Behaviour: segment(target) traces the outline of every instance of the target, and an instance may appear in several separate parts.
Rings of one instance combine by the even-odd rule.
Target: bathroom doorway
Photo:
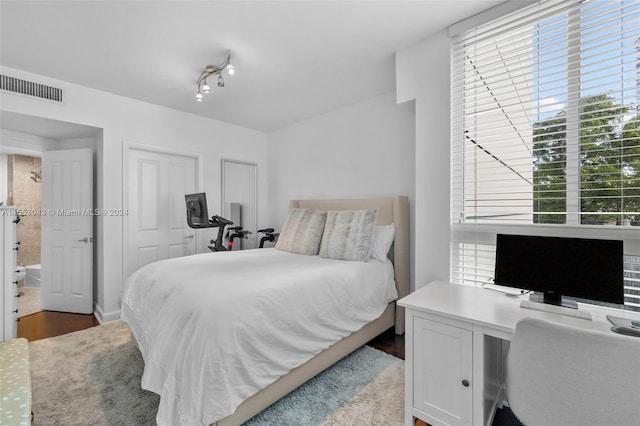
[[[18,318],[41,311],[40,296],[41,232],[41,217],[40,213],[42,199],[41,158],[29,155],[11,154],[5,155],[7,182],[7,204],[16,207],[20,213],[20,223],[17,227],[17,236],[19,243],[17,256],[18,272],[18,290],[20,296],[18,300]]]
[[[20,297],[18,301],[18,318],[28,317],[33,318],[48,312],[34,313],[41,310],[41,296],[37,294],[41,288],[46,287],[45,276],[40,274],[41,254],[45,251],[42,245],[42,236],[45,225],[42,220],[42,199],[46,201],[47,189],[43,187],[42,162],[43,153],[52,151],[90,149],[92,158],[91,163],[96,164],[101,155],[103,134],[101,129],[83,125],[4,111],[0,111],[0,138],[3,142],[0,146],[0,203],[15,205],[21,213],[21,221],[18,225],[17,232],[20,245],[18,252],[19,277]],[[91,289],[90,302],[92,312],[94,307],[96,272],[89,274],[90,278],[83,278],[83,283]],[[94,176],[99,176],[94,169],[91,191],[95,206],[97,183]],[[18,185],[19,181],[28,178],[29,187]],[[95,264],[96,253],[92,247],[90,256]],[[38,185],[39,197],[33,196],[35,191],[32,185]],[[96,217],[93,216],[91,228],[96,229]],[[29,168],[22,167],[22,162],[28,160]],[[18,323],[18,334],[20,334],[20,327],[25,321]],[[24,202],[20,200],[26,197],[30,201]]]

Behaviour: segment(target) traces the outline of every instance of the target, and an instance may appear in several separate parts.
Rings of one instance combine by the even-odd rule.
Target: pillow
[[[277,241],[275,248],[281,250],[300,254],[313,255],[317,254],[324,229],[327,215],[327,212],[309,209],[292,208],[289,212]]]
[[[373,233],[377,216],[377,209],[370,209],[366,210],[327,211],[327,218],[319,253],[321,257],[344,260],[363,261],[368,261],[373,239]]]
[[[388,253],[394,240],[395,234],[395,228],[393,224],[382,226],[376,226],[374,230],[372,248],[371,246],[370,258],[384,261],[388,258]]]

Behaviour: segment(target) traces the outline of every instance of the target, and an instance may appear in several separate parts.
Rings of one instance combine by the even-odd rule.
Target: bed
[[[395,238],[388,257],[393,261],[352,262],[290,253],[276,249],[204,254],[157,262],[133,274],[126,283],[122,306],[122,318],[128,323],[145,361],[142,387],[161,395],[158,424],[194,424],[239,425],[363,344],[394,325],[397,334],[404,333],[404,313],[393,302],[409,293],[408,204],[407,196],[385,198],[324,200],[291,200],[290,209],[309,209],[327,211],[377,209],[376,225],[395,225]],[[218,278],[225,270],[224,283]],[[296,296],[297,288],[305,289]]]

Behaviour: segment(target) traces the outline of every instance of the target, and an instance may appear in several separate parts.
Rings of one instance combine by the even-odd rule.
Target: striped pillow
[[[325,225],[327,212],[309,209],[292,208],[289,212],[277,241],[275,248],[281,250],[300,254],[313,255],[317,254]]]
[[[321,257],[344,260],[365,261],[369,260],[373,239],[373,235],[377,217],[377,209],[369,209],[367,210],[359,210],[329,211],[328,213],[319,253]]]

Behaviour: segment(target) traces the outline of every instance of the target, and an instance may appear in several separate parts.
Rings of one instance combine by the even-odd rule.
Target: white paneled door
[[[195,231],[187,226],[186,215],[185,194],[197,192],[197,158],[130,147],[125,152],[127,159],[127,177],[125,182],[128,214],[126,218],[124,240],[125,249],[124,264],[124,275],[125,279],[139,268],[149,263],[164,259],[195,254]]]
[[[87,314],[93,313],[93,152],[89,149],[76,149],[42,152],[42,202],[41,301],[42,309],[57,311]]]

